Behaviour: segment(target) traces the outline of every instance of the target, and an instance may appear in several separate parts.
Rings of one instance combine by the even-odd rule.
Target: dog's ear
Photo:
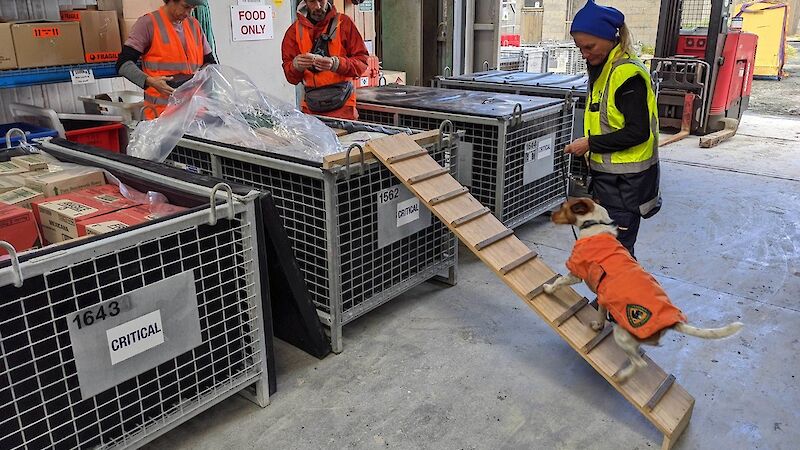
[[[594,207],[591,201],[584,199],[578,199],[571,205],[570,210],[576,215],[585,215],[593,211]]]

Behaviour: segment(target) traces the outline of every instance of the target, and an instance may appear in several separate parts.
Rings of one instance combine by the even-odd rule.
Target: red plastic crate
[[[364,73],[360,77],[354,78],[353,83],[356,88],[365,87],[373,87],[378,86],[380,75],[380,61],[377,56],[371,55],[368,58],[368,66]]]
[[[66,139],[78,143],[89,145],[117,153],[120,153],[120,132],[123,128],[122,123],[112,123],[112,124],[95,127],[73,130],[65,132]]]
[[[521,44],[521,34],[505,34],[501,36],[501,46],[510,46],[519,47]]]

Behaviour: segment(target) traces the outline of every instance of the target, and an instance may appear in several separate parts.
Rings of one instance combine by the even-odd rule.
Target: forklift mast
[[[729,28],[732,0],[661,0],[661,6],[655,51],[651,69],[659,87],[659,118],[663,128],[681,128],[684,107],[692,107],[691,133],[702,135],[723,129],[725,118],[739,119],[747,106],[752,80],[756,40],[756,36]]]

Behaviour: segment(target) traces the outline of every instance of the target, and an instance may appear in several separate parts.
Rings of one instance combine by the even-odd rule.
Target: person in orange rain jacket
[[[682,312],[671,303],[666,293],[654,277],[645,271],[615,237],[607,232],[577,240],[572,253],[566,264],[571,273],[581,278],[598,295],[598,303],[607,309],[618,325],[623,327],[638,339],[646,340],[664,329],[687,320]]]
[[[368,53],[363,39],[352,20],[344,14],[340,14],[329,0],[305,0],[298,5],[297,19],[286,31],[282,44],[283,71],[288,82],[294,85],[302,82],[304,90],[304,98],[301,106],[302,112],[346,119],[357,119],[356,95],[352,80],[364,73],[368,65]]]
[[[132,28],[124,44],[116,65],[119,74],[145,90],[145,118],[151,120],[160,115],[166,107],[170,96],[179,85],[186,81],[203,66],[209,64],[216,64],[212,51],[197,19],[190,15],[194,8],[203,5],[207,5],[207,0],[164,0],[164,6],[139,18]],[[141,56],[142,70],[135,65]]]

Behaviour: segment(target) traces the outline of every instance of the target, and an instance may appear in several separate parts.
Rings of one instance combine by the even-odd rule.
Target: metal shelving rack
[[[83,64],[26,69],[13,69],[0,71],[0,89],[31,86],[45,84],[65,82],[71,81],[70,71],[92,69],[95,79],[118,77],[114,62],[105,63]]]

